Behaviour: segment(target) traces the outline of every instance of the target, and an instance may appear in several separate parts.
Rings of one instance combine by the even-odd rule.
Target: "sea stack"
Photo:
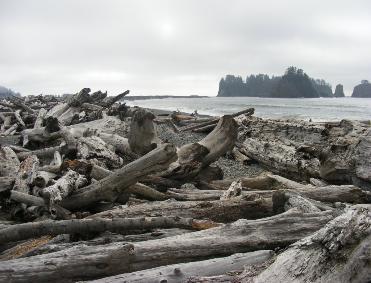
[[[335,97],[345,97],[345,95],[343,89],[343,85],[341,84],[337,84],[339,85],[336,85],[334,96]]]
[[[371,98],[371,85],[368,80],[362,80],[361,84],[358,85],[354,87],[353,94],[352,92],[352,97],[361,98]]]

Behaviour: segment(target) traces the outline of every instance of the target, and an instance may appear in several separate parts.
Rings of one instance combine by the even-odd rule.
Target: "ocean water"
[[[223,97],[210,97],[208,98],[176,98],[154,99],[126,101],[127,105],[134,106],[172,111],[177,110],[190,113],[197,109],[198,114],[215,115],[221,115],[234,113],[250,107],[255,108],[255,116],[266,118],[299,119],[318,121],[338,121],[342,119],[363,120],[371,120],[371,98],[353,98],[349,97],[341,98],[324,98],[302,99],[287,99],[248,97],[233,97],[229,98]]]

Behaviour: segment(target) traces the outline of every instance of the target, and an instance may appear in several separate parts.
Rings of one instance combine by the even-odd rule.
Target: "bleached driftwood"
[[[168,171],[162,176],[175,179],[185,179],[194,178],[202,169],[206,167],[228,151],[233,147],[237,138],[237,127],[236,123],[232,117],[225,115],[220,119],[218,124],[212,132],[203,139],[197,143],[189,144],[182,146],[178,151],[178,160],[169,166]]]
[[[3,176],[8,177],[15,176],[19,170],[20,162],[16,154],[11,148],[6,146],[2,146],[1,148],[0,146],[0,175]]]
[[[58,252],[13,260],[3,261],[0,266],[0,280],[10,280],[14,282],[31,281],[45,281],[50,280],[67,282],[137,271],[167,265],[204,259],[206,257],[225,256],[240,252],[244,252],[265,249],[278,246],[283,247],[288,245],[307,236],[321,228],[335,216],[330,212],[326,212],[307,214],[300,213],[296,211],[290,211],[283,214],[259,220],[239,220],[231,224],[178,236],[155,240],[134,243],[126,245],[121,243],[113,243],[94,247],[78,246]],[[44,262],[53,262],[53,265],[48,265]]]
[[[330,222],[323,228],[317,232],[295,243],[286,251],[279,255],[273,264],[253,279],[253,282],[262,282],[266,283],[273,282],[367,282],[371,281],[371,267],[369,263],[371,252],[370,241],[371,243],[371,219],[370,206],[367,208],[364,206],[351,208],[345,213],[336,218]]]
[[[58,203],[68,196],[76,189],[83,186],[87,183],[87,179],[83,176],[72,170],[68,170],[68,172],[54,183],[52,186],[46,187],[41,190],[41,196],[50,203]]]
[[[62,201],[61,205],[68,209],[74,209],[90,205],[98,201],[105,200],[113,201],[115,199],[130,186],[134,184],[142,177],[154,172],[157,172],[166,169],[171,162],[176,158],[176,151],[174,146],[170,144],[166,144],[154,150],[135,161],[119,169],[105,178],[84,188],[82,192],[73,195]]]
[[[13,190],[28,194],[30,190],[30,185],[32,184],[38,170],[39,164],[39,160],[36,155],[31,155],[28,157],[20,163],[20,166],[15,179]]]
[[[123,282],[140,283],[157,282],[180,283],[192,281],[192,277],[224,275],[228,273],[232,274],[235,272],[242,271],[246,265],[254,265],[261,264],[270,259],[275,252],[268,250],[262,250],[253,252],[236,254],[226,257],[186,263],[182,263],[150,269],[103,278],[91,281],[93,283],[115,283]]]
[[[94,232],[101,232],[108,231],[118,233],[128,233],[128,231],[139,230],[144,230],[158,228],[179,228],[196,229],[203,226],[198,224],[200,221],[189,218],[171,217],[153,217],[151,218],[145,217],[139,218],[117,219],[104,219],[100,218],[86,219],[78,219],[54,221],[44,221],[11,225],[8,227],[0,230],[0,244],[17,241],[48,235],[71,234],[77,233],[82,234],[86,234]]]

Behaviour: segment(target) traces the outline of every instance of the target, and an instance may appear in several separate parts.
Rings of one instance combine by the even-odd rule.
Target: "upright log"
[[[156,148],[157,144],[157,135],[154,123],[153,122],[155,115],[152,113],[140,107],[134,114],[130,125],[130,129],[128,141],[132,151],[138,154],[143,155]]]

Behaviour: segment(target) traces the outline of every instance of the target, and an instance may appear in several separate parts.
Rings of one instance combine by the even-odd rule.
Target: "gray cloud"
[[[227,73],[245,76],[252,73],[282,74],[285,68],[290,65],[301,67],[312,77],[325,79],[333,84],[343,83],[348,92],[362,79],[367,78],[371,73],[371,32],[371,19],[368,14],[371,9],[371,2],[366,0],[353,1],[317,0],[307,1],[283,0],[279,1],[195,0],[160,0],[154,1],[74,0],[54,1],[42,0],[12,1],[0,0],[0,84],[12,88],[25,94],[74,92],[83,87],[106,90],[113,94],[125,89],[131,89],[133,94],[167,94],[184,95],[191,94],[216,95],[219,79]]]

